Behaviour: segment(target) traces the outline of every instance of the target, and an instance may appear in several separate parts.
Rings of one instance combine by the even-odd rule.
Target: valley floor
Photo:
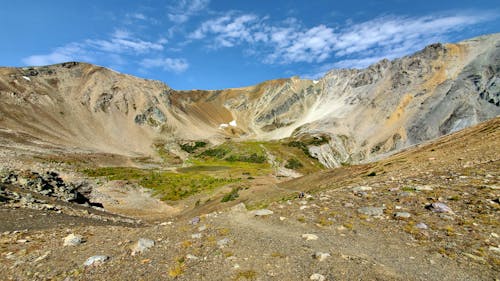
[[[268,186],[250,187],[237,200],[208,207],[203,204],[182,208],[177,214],[166,208],[163,216],[157,215],[154,220],[143,221],[105,213],[94,208],[74,207],[62,204],[57,210],[34,210],[7,204],[1,206],[0,267],[3,280],[497,280],[500,275],[500,154],[498,150],[500,139],[500,118],[407,150],[375,163],[339,168]],[[64,238],[73,233],[83,237],[83,244],[77,241],[74,246],[63,246]],[[103,262],[85,266],[87,258],[102,254]],[[305,192],[304,197],[298,198],[299,192]],[[5,190],[16,189],[6,185]]]

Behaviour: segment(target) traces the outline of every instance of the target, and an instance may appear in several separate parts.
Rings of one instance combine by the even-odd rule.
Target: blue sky
[[[217,89],[252,85],[266,80],[298,75],[303,78],[319,77],[332,68],[362,68],[383,58],[397,58],[411,53],[433,42],[454,42],[484,34],[500,32],[500,7],[498,1],[446,1],[384,0],[362,1],[355,0],[341,1],[314,0],[304,1],[260,0],[250,1],[184,0],[177,1],[77,0],[3,1],[0,11],[0,66],[44,65],[68,61],[83,61],[112,68],[117,71],[145,78],[160,80],[177,89]]]

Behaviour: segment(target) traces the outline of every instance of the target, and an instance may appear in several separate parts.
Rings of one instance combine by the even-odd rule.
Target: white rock
[[[64,241],[63,246],[75,246],[79,245],[85,241],[81,235],[70,234],[64,238]]]
[[[198,260],[199,258],[198,257],[191,254],[187,254],[186,257],[186,259],[193,260]]]
[[[496,254],[500,254],[500,247],[497,247],[491,246],[490,245],[489,250],[498,253]]]
[[[427,185],[422,185],[424,186],[418,186],[414,187],[415,191],[432,191],[433,189],[432,187]]]
[[[110,259],[108,258],[110,257],[103,255],[97,255],[95,256],[90,257],[85,261],[84,266],[100,265]]]
[[[313,257],[321,262],[325,260],[332,255],[328,254],[330,253],[317,252],[312,256],[315,256]]]
[[[222,248],[228,245],[230,241],[230,239],[226,238],[224,238],[222,239],[218,241],[217,240],[217,245],[221,248]]]
[[[236,120],[231,120],[233,121],[229,122],[229,125],[233,127],[236,127],[237,125]]]
[[[352,192],[357,193],[359,192],[372,191],[373,188],[369,186],[360,186],[352,188]]]
[[[314,234],[302,234],[302,238],[306,239],[306,241],[313,240],[317,240],[318,238],[318,236]]]
[[[395,218],[405,219],[406,218],[410,218],[411,216],[411,214],[407,212],[396,212],[394,215]]]
[[[200,233],[194,233],[196,234],[192,234],[191,237],[193,239],[198,239],[202,238],[202,234]]]
[[[280,221],[283,221],[287,218],[285,217],[281,216],[279,217]]]
[[[32,81],[31,80],[30,78],[26,76],[22,76],[22,78],[28,81]]]
[[[326,279],[323,275],[316,273],[315,273],[310,276],[310,280],[317,281],[325,281]]]
[[[154,246],[155,244],[154,240],[144,238],[140,238],[137,242],[132,248],[132,255],[140,254],[146,251],[150,248]]]
[[[272,215],[273,213],[273,211],[266,209],[259,209],[261,210],[256,210],[251,213],[255,216],[265,216]]]

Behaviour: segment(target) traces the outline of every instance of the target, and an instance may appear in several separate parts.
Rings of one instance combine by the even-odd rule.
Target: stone
[[[357,209],[358,213],[359,213],[371,216],[382,216],[385,208],[383,207],[362,207]]]
[[[352,192],[357,193],[361,192],[372,191],[373,189],[372,187],[368,186],[360,186],[352,188]]]
[[[192,218],[189,223],[190,224],[195,225],[199,223],[200,221],[200,217],[197,216],[197,217]]]
[[[314,258],[321,262],[325,260],[332,255],[328,254],[330,253],[317,252],[313,254],[313,258]]]
[[[314,240],[318,240],[318,236],[314,234],[302,234],[302,236],[301,237],[305,239],[306,239],[306,241]]]
[[[198,227],[198,231],[201,231],[199,232],[206,230],[207,229],[206,225],[201,225],[203,226]]]
[[[433,211],[433,212],[442,213],[449,213],[453,214],[453,212],[451,208],[445,204],[441,202],[437,202],[430,204],[427,208]]]
[[[192,234],[191,237],[193,239],[201,239],[202,238],[202,234],[200,233],[194,233],[196,234]]]
[[[231,211],[236,212],[246,212],[247,210],[246,205],[244,203],[240,203],[236,205],[235,204],[232,208],[231,206]]]
[[[132,248],[132,255],[141,254],[154,246],[155,244],[154,240],[144,238],[140,238],[134,245]]]
[[[199,258],[198,257],[191,254],[187,254],[186,257],[186,259],[193,260],[198,260]]]
[[[425,223],[421,222],[416,224],[416,228],[424,230],[428,229],[428,227]]]
[[[395,218],[402,219],[410,218],[411,216],[411,214],[407,212],[396,212],[394,215]]]
[[[286,217],[281,216],[280,215],[279,220],[282,221],[286,220]]]
[[[109,257],[104,255],[96,255],[90,257],[85,261],[83,265],[86,266],[96,266],[100,265],[109,260]]]
[[[432,187],[427,185],[422,185],[424,186],[418,186],[414,187],[414,190],[417,191],[432,191],[433,189]]]
[[[225,247],[226,246],[229,244],[230,240],[229,238],[224,238],[222,239],[217,241],[217,245],[221,248]]]
[[[310,276],[310,280],[317,281],[325,281],[326,279],[323,275],[316,273],[315,273]]]
[[[76,246],[81,244],[85,241],[81,235],[70,234],[64,238],[63,246]]]
[[[251,213],[255,216],[265,216],[272,215],[274,212],[270,210],[266,209],[259,209],[261,210],[256,210]]]

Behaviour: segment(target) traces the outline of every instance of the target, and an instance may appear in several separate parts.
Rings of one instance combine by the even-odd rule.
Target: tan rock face
[[[250,87],[212,91],[177,91],[160,82],[125,75],[100,67],[83,63],[70,63],[34,68],[0,68],[0,139],[3,144],[10,143],[84,150],[128,155],[154,155],[153,143],[173,142],[179,139],[197,140],[202,138],[218,144],[228,138],[269,140],[310,135],[330,135],[329,143],[309,147],[311,151],[326,167],[334,167],[346,162],[362,161],[458,130],[499,115],[500,70],[500,34],[493,34],[454,44],[434,44],[413,55],[392,61],[384,60],[363,70],[332,70],[318,81],[302,80],[297,78],[272,80]]]

